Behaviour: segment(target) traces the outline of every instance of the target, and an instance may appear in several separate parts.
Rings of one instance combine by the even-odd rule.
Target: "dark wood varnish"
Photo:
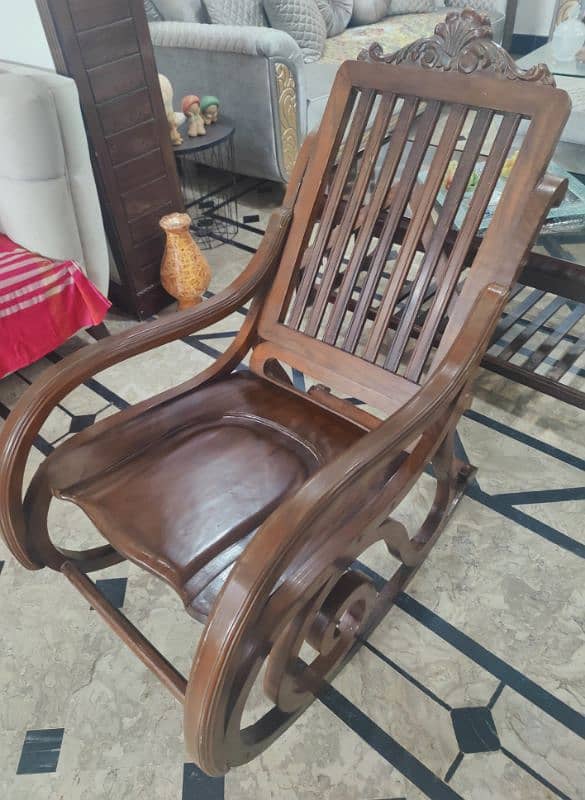
[[[48,370],[20,399],[0,435],[0,529],[13,555],[28,569],[59,569],[184,706],[184,732],[189,755],[209,775],[219,775],[261,753],[295,721],[379,623],[428,555],[454,510],[475,469],[454,455],[455,428],[471,400],[473,379],[540,225],[567,185],[543,174],[569,113],[569,99],[543,75],[506,74],[505,54],[487,46],[486,19],[468,11],[447,17],[447,31],[454,41],[484,45],[504,70],[490,75],[490,62],[479,58],[477,74],[467,75],[438,63],[430,70],[422,42],[420,61],[393,64],[346,62],[339,71],[319,132],[304,142],[282,208],[272,216],[264,239],[246,269],[228,288],[196,308],[149,323],[82,349]],[[38,469],[22,501],[26,458],[44,421],[65,395],[96,372],[218,322],[250,300],[250,309],[231,346],[211,366],[192,379],[96,423],[59,445]],[[206,624],[187,680],[98,592],[86,574],[128,558],[174,587],[189,613]],[[63,499],[80,505],[103,534],[105,545],[79,553],[56,548],[48,532],[49,503]],[[519,116],[530,122],[521,152],[479,250],[468,253]],[[430,464],[436,480],[435,494],[421,527],[411,531],[391,515]],[[486,131],[495,123],[495,143],[471,202],[472,212],[458,233],[451,229],[453,214]],[[355,563],[375,544],[383,544],[399,565],[380,589]],[[436,194],[465,122],[472,130],[441,211],[436,213]],[[264,667],[262,686],[271,709],[243,728],[247,700]],[[287,375],[292,366],[318,382],[306,394],[295,389]],[[440,140],[424,181],[420,179],[425,154],[435,132]],[[371,404],[378,415],[354,407],[347,394]],[[309,665],[299,657],[305,641],[316,653]],[[434,309],[420,325],[419,310],[426,297]],[[248,375],[234,371],[245,355],[251,355]],[[146,247],[139,261],[144,273],[151,268]],[[390,270],[387,255],[395,246],[400,249]],[[397,127],[387,129],[399,104]]]
[[[143,4],[138,0],[39,0],[38,5],[46,30],[53,33],[50,42],[58,71],[74,78],[78,88],[108,237],[120,279],[112,278],[111,295],[116,304],[142,318],[150,315],[172,300],[162,288],[155,263],[159,264],[163,246],[163,232],[152,224],[152,216],[182,209],[182,200]]]

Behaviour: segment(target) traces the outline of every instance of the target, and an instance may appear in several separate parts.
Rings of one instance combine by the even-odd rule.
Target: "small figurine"
[[[183,140],[177,128],[180,125],[184,122],[184,114],[173,111],[173,90],[172,85],[169,80],[165,75],[159,73],[158,75],[165,112],[168,123],[171,142],[174,146],[182,145]]]
[[[210,125],[218,121],[219,111],[219,99],[214,96],[202,96],[200,105],[201,111],[205,125]]]
[[[182,110],[189,120],[188,131],[188,137],[194,137],[205,134],[206,130],[200,108],[200,100],[198,96],[194,95],[186,95],[182,101]]]

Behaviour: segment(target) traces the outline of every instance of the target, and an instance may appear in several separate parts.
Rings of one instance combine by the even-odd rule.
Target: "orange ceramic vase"
[[[182,213],[171,213],[161,218],[160,225],[166,234],[166,244],[161,267],[161,282],[166,291],[178,300],[178,309],[182,310],[195,306],[201,301],[202,295],[208,287],[211,279],[211,272],[208,264],[197,245],[192,238],[189,229],[191,220],[188,214]]]

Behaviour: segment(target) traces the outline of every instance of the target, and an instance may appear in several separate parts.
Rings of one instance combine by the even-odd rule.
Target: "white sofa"
[[[25,248],[53,259],[78,261],[88,277],[103,294],[107,295],[109,279],[109,254],[75,81],[50,71],[0,60],[0,231]]]

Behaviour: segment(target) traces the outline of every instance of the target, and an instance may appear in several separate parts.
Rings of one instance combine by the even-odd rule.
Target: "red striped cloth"
[[[61,344],[81,328],[97,325],[102,321],[111,304],[84,275],[79,266],[73,261],[53,261],[20,247],[0,233],[0,377],[34,362]]]

